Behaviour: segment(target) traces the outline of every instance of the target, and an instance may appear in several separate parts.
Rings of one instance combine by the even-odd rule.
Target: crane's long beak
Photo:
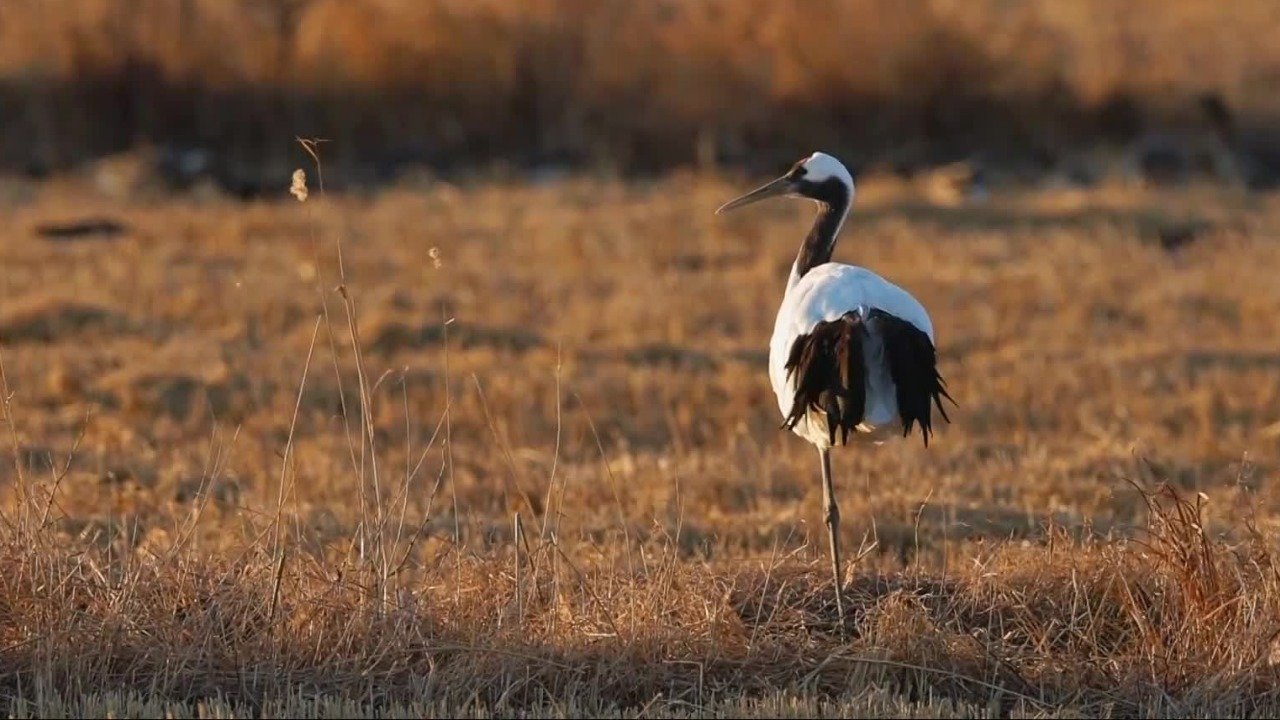
[[[784,176],[728,202],[716,210],[716,214],[718,215],[761,200],[786,194],[793,189],[792,181],[788,177]]]

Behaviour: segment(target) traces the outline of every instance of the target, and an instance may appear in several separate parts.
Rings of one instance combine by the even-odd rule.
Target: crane
[[[796,162],[785,175],[720,206],[717,215],[769,198],[781,196],[813,200],[818,206],[817,218],[803,241],[788,278],[770,342],[768,373],[783,419],[782,425],[817,447],[820,459],[825,520],[828,533],[838,615],[843,628],[844,611],[838,530],[840,515],[833,488],[830,459],[831,448],[855,440],[883,442],[896,420],[905,438],[917,424],[926,447],[934,431],[932,408],[935,404],[943,419],[950,423],[941,399],[954,403],[937,368],[933,323],[923,305],[908,292],[869,269],[831,261],[833,249],[854,199],[855,187],[852,175],[841,162],[829,154],[817,152]]]

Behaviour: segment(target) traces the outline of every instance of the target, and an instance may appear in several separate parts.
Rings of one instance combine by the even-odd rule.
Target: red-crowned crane
[[[852,174],[833,156],[817,152],[795,163],[785,175],[718,208],[718,214],[770,197],[783,196],[810,199],[819,205],[816,221],[801,245],[786,286],[770,343],[769,376],[786,427],[817,447],[820,457],[826,526],[828,530],[838,615],[844,620],[838,532],[839,512],[832,485],[830,449],[853,438],[878,441],[896,420],[905,438],[918,423],[926,448],[933,432],[932,405],[948,420],[941,399],[952,400],[937,369],[933,326],[927,311],[911,294],[866,268],[830,262],[835,243],[852,203],[855,190]]]

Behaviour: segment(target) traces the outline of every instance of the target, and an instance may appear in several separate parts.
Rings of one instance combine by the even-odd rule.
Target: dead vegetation
[[[676,175],[651,185],[578,178],[545,187],[498,183],[393,189],[372,198],[325,196],[242,205],[209,198],[121,207],[70,181],[46,183],[32,202],[16,206],[0,247],[4,328],[52,327],[3,336],[5,500],[0,525],[0,694],[12,715],[168,710],[179,715],[377,713],[756,715],[872,712],[938,715],[1256,715],[1274,713],[1280,582],[1274,558],[1280,381],[1274,371],[1280,212],[1273,198],[1210,188],[998,193],[984,203],[928,204],[870,176],[837,258],[865,263],[915,291],[932,310],[958,410],[928,450],[902,443],[841,453],[834,463],[848,546],[865,550],[846,580],[853,623],[840,635],[824,558],[811,449],[781,431],[763,369],[763,347],[806,209],[777,205],[725,221],[710,212],[742,182]],[[56,242],[29,229],[127,210],[130,233],[86,243]],[[1173,251],[1150,239],[1151,227],[1194,225],[1196,236]],[[128,323],[66,323],[66,297]]]
[[[58,707],[176,706],[186,712],[210,704],[291,715],[313,705],[336,704],[368,713],[427,706],[446,712],[537,712],[582,715],[604,712],[723,712],[784,694],[813,707],[865,704],[868,695],[888,697],[879,713],[938,712],[940,701],[992,716],[1053,714],[1254,716],[1274,712],[1280,593],[1269,542],[1257,536],[1229,546],[1204,532],[1200,504],[1166,487],[1142,493],[1152,507],[1147,531],[1128,541],[1074,540],[1057,531],[1042,545],[984,547],[958,570],[857,571],[848,588],[853,635],[841,640],[825,568],[820,562],[777,556],[749,566],[682,562],[673,544],[652,541],[636,549],[646,560],[632,570],[579,548],[572,560],[555,540],[534,541],[529,555],[510,544],[478,554],[466,549],[438,553],[388,595],[374,568],[284,551],[273,557],[269,541],[246,546],[235,555],[221,558],[173,546],[159,532],[102,542],[49,541],[46,528],[21,547],[12,539],[3,550],[6,669],[4,687],[10,713],[47,715]],[[131,544],[133,553],[111,559],[110,548]]]
[[[1010,171],[1094,177],[1123,162],[1155,178],[1208,174],[1234,181],[1275,185],[1280,177],[1280,143],[1273,132],[1280,62],[1277,7],[1271,0],[1238,0],[1229,6],[1204,0],[1080,0],[1070,3],[932,0],[827,0],[783,5],[767,0],[520,0],[365,0],[8,0],[0,11],[0,167],[43,175],[101,159],[93,172],[102,185],[119,193],[214,184],[242,197],[274,194],[294,167],[281,138],[316,136],[336,140],[329,153],[335,183],[375,185],[424,167],[448,172],[479,162],[545,168],[576,166],[648,170],[725,162],[771,168],[794,159],[798,145],[823,147],[860,164],[876,162],[908,170],[973,157]]]

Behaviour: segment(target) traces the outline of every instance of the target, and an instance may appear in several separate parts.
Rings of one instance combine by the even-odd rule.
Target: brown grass
[[[710,211],[748,181],[678,175],[647,186],[577,179],[549,186],[400,187],[367,199],[322,195],[311,172],[309,198],[240,205],[216,199],[118,205],[73,182],[45,183],[3,229],[0,340],[5,383],[5,502],[0,520],[0,691],[10,713],[236,714],[449,713],[813,714],[1273,714],[1280,583],[1272,553],[1280,504],[1274,485],[1280,447],[1277,262],[1280,209],[1272,199],[1198,187],[1159,195],[1121,186],[1094,193],[999,193],[985,206],[936,206],[870,176],[837,258],[867,264],[914,291],[932,310],[957,411],[926,452],[917,441],[839,452],[835,464],[847,545],[877,543],[850,572],[851,636],[838,636],[825,560],[813,450],[782,431],[762,367],[773,311],[808,209],[780,203],[725,220]],[[41,237],[32,228],[113,214],[127,226],[119,235],[70,240]],[[1191,243],[1169,252],[1157,240],[1189,231]]]
[[[293,167],[279,138],[300,135],[335,139],[329,161],[350,166],[343,183],[379,182],[411,165],[451,168],[467,162],[586,164],[640,170],[723,160],[775,166],[814,143],[856,160],[914,166],[981,153],[989,162],[1056,163],[1087,146],[1123,141],[1151,128],[1213,130],[1194,102],[1203,93],[1215,94],[1246,123],[1269,132],[1280,109],[1280,15],[1271,0],[1154,0],[1009,3],[1002,0],[825,0],[781,4],[767,0],[481,0],[7,0],[0,9],[0,166],[46,173],[140,144],[172,142],[211,150],[216,171],[229,187],[242,192],[283,182]]]

